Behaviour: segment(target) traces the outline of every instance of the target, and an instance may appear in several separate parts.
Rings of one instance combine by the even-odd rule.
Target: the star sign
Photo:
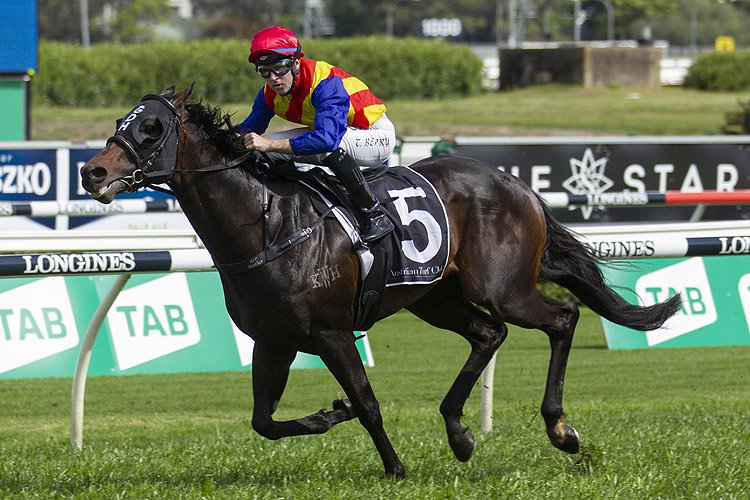
[[[603,174],[608,160],[607,156],[596,160],[590,148],[587,148],[581,161],[570,157],[570,164],[572,175],[562,183],[563,187],[570,192],[577,195],[596,194],[602,194],[613,186],[614,182]],[[586,220],[590,217],[593,207],[587,206],[580,206],[583,215]]]

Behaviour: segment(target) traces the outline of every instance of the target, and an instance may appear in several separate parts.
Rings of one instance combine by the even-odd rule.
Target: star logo
[[[579,195],[594,194],[602,194],[613,186],[614,182],[603,174],[605,170],[608,158],[604,157],[596,160],[593,153],[590,148],[587,148],[581,161],[570,157],[570,164],[572,175],[561,184],[566,190],[573,194]],[[588,220],[594,208],[591,206],[580,206],[581,211],[585,220]],[[578,207],[570,207],[570,210],[574,210]]]

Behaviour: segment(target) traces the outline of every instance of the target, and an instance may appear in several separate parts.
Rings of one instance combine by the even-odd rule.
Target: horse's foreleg
[[[370,435],[383,462],[386,474],[402,478],[405,474],[405,469],[398,457],[384,429],[378,401],[375,396],[356,348],[351,332],[341,331],[325,331],[318,334],[315,341],[317,345],[319,355],[347,395],[352,404],[360,422]]]
[[[443,284],[408,308],[411,312],[434,326],[456,332],[466,339],[471,344],[471,352],[461,371],[440,405],[440,411],[444,419],[450,447],[459,461],[468,461],[474,451],[475,439],[469,428],[463,426],[460,421],[465,403],[478,379],[496,351],[505,339],[508,331],[505,324],[494,319],[478,309],[465,299],[456,282],[448,279]]]
[[[288,421],[274,421],[272,416],[276,409],[288,379],[290,366],[296,356],[296,352],[269,348],[261,343],[256,343],[254,349],[252,370],[254,403],[252,421],[253,428],[261,435],[273,440],[289,436],[324,433],[336,424],[352,419],[355,415],[350,403],[345,400],[338,400],[333,402],[334,410],[330,411],[323,410],[305,417]]]

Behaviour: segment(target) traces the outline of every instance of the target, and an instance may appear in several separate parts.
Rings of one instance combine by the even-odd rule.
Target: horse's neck
[[[263,208],[262,204],[263,186],[258,180],[236,169],[203,174],[186,174],[171,183],[178,201],[193,227],[217,262],[236,262],[258,253],[263,250]],[[212,157],[213,163],[204,163],[203,165],[217,165],[221,160]]]

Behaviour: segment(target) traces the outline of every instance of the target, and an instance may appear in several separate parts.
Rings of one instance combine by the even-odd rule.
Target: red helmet
[[[250,54],[247,60],[251,63],[262,64],[267,64],[283,58],[295,59],[304,56],[299,40],[295,34],[286,28],[279,26],[275,26],[264,29],[254,35],[252,40]]]

